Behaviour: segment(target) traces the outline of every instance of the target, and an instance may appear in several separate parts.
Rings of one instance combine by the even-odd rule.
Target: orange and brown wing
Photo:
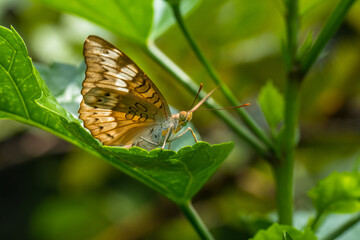
[[[105,88],[109,88],[130,94],[146,100],[149,104],[153,104],[159,111],[157,118],[163,118],[165,119],[171,116],[168,104],[156,86],[144,72],[126,55],[110,43],[96,36],[89,36],[84,43],[84,54],[87,67],[85,79],[83,83],[82,95],[84,95],[94,87]]]
[[[82,90],[83,99],[79,108],[80,117],[84,122],[84,126],[91,131],[92,135],[101,141],[105,145],[129,145],[143,133],[157,123],[163,121],[170,116],[169,108],[165,100],[157,88],[141,69],[129,58],[123,53],[115,47],[101,38],[94,36],[89,36],[85,42],[84,47],[84,54],[87,67],[86,74]]]

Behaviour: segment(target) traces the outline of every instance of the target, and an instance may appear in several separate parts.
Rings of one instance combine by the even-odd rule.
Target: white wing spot
[[[124,67],[120,70],[123,72],[127,74],[132,77],[135,77],[136,75],[136,73],[132,71],[132,70],[127,67]]]
[[[103,45],[97,42],[89,40],[90,39],[85,40],[90,42],[89,43],[93,46],[101,48],[103,48]]]
[[[136,74],[138,73],[138,71],[136,67],[132,64],[129,64],[126,66]]]
[[[118,87],[127,87],[127,83],[126,85],[125,81],[118,79],[105,79],[97,82],[98,83],[108,84],[110,85]]]
[[[112,48],[111,50],[119,54],[119,55],[123,55],[121,51],[116,48]]]
[[[104,84],[100,82],[95,84],[97,85],[96,86],[100,88],[109,88],[124,92],[129,92],[129,89],[117,86],[114,86],[114,85],[110,87],[109,84]]]
[[[117,64],[114,60],[107,58],[103,58],[102,61],[103,64],[111,67],[116,69],[117,68]]]
[[[94,48],[89,49],[86,51],[90,52],[88,53],[97,56],[102,56],[108,58],[115,59],[120,58],[118,57],[122,55],[118,53],[107,49],[94,47]]]
[[[103,120],[106,121],[110,121],[108,122],[115,121],[115,118],[113,117],[107,117]]]
[[[106,73],[106,74],[114,76],[120,79],[128,81],[133,79],[132,77],[127,74],[119,72],[115,69],[109,66],[103,65],[102,67],[109,72]]]
[[[104,75],[107,75],[105,76],[112,79],[116,78],[114,79],[119,79],[127,81],[132,80],[132,76],[131,78],[129,75],[119,72],[114,72],[114,71],[112,68],[111,70],[108,69],[106,69],[110,71],[104,73]],[[126,86],[125,84],[124,88]],[[104,67],[105,69],[105,66]]]
[[[119,87],[127,87],[127,84],[122,80],[118,79],[115,81],[115,85]]]

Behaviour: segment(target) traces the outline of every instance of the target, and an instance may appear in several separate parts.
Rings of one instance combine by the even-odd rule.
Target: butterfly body
[[[96,138],[106,145],[127,147],[138,146],[149,150],[160,146],[164,148],[166,144],[175,140],[189,130],[190,130],[197,142],[195,135],[189,127],[184,131],[180,132],[192,118],[192,112],[183,111],[179,113],[171,115],[169,107],[165,99],[155,85],[145,73],[128,57],[122,52],[114,46],[106,41],[96,36],[89,36],[84,43],[84,54],[87,67],[81,93],[83,95],[83,99],[80,105],[79,116],[83,121],[85,126],[91,133]]]
[[[180,137],[184,134],[189,130],[192,132],[196,142],[197,140],[191,128],[183,129],[192,118],[192,113],[188,113],[184,111],[180,112],[181,113],[174,114],[163,122],[158,124],[151,128],[134,142],[132,146],[136,146],[141,147],[145,149],[152,149],[155,147],[160,147],[164,148],[166,143],[170,143]],[[184,118],[180,118],[180,116],[185,116]]]

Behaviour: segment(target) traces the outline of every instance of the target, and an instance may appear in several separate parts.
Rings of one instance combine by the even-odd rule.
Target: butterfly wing
[[[106,145],[126,145],[131,144],[144,132],[158,123],[164,121],[171,116],[170,111],[165,99],[155,85],[143,71],[128,57],[113,45],[98,37],[94,36],[89,36],[84,43],[84,54],[87,67],[82,90],[83,99],[79,108],[80,117],[84,122],[84,126],[91,131],[92,135]]]

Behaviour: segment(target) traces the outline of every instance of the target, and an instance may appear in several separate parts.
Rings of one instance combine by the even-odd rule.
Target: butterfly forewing
[[[86,40],[84,46],[84,54],[87,67],[82,90],[83,99],[79,108],[80,117],[84,122],[84,126],[90,130],[93,136],[106,145],[126,145],[130,144],[144,132],[153,126],[157,123],[164,121],[170,116],[169,108],[164,98],[154,84],[142,70],[128,57],[118,49],[106,41],[96,36],[89,36]]]

